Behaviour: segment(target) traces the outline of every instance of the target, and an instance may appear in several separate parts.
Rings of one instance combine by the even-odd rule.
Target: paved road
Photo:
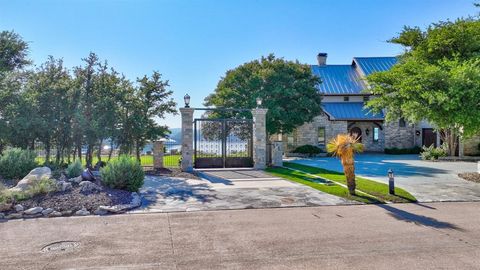
[[[477,163],[469,162],[433,162],[420,160],[417,155],[396,155],[374,154],[362,154],[356,156],[355,166],[357,175],[387,183],[387,172],[390,167],[395,171],[395,180],[399,187],[404,188],[414,195],[420,202],[449,201],[480,201],[480,184],[466,181],[458,177],[458,173],[465,172],[473,172],[477,170]],[[293,161],[300,163],[332,170],[342,172],[342,166],[338,159],[329,157],[324,158],[304,159],[300,159]]]
[[[348,204],[357,204],[357,202],[351,201],[315,190],[307,186],[288,181],[265,173],[266,172],[250,169],[232,169],[208,170],[201,172],[205,179],[192,179],[165,177],[155,177],[147,176],[143,187],[140,191],[145,198],[143,206],[139,209],[134,210],[134,212],[166,212],[212,210],[269,208],[303,206],[337,205]]]
[[[103,217],[98,216],[27,220],[17,220],[0,223],[0,270],[17,269],[480,269],[480,202],[453,203],[407,204],[335,206],[272,209],[185,212],[175,213],[134,214]],[[79,242],[78,246],[62,251],[58,249],[47,252],[40,252],[47,244],[65,240]]]

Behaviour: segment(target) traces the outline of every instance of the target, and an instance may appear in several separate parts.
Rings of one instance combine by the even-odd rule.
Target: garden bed
[[[480,173],[474,172],[470,172],[468,173],[462,173],[458,174],[459,177],[465,180],[477,183],[480,183]]]

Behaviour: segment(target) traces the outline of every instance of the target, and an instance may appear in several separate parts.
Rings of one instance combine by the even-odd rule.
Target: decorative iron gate
[[[195,168],[216,168],[253,167],[253,121],[248,119],[195,119],[194,124],[194,164]]]

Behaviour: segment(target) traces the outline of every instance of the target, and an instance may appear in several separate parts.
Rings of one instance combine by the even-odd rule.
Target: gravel
[[[472,172],[468,173],[462,173],[458,174],[458,176],[468,181],[477,182],[475,183],[480,183],[480,173],[475,172]]]

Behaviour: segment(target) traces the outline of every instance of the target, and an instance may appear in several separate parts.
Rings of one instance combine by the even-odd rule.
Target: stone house
[[[390,69],[397,61],[397,57],[354,57],[351,64],[341,65],[327,65],[327,53],[321,53],[317,55],[318,65],[311,65],[312,72],[322,79],[322,83],[317,87],[323,96],[322,105],[323,113],[314,118],[312,122],[303,124],[290,134],[278,135],[283,142],[287,153],[299,146],[308,144],[317,146],[325,150],[326,143],[332,138],[341,133],[357,134],[364,145],[366,152],[384,152],[386,148],[397,148],[401,149],[412,148],[416,146],[431,145],[440,146],[441,138],[430,124],[424,121],[417,123],[408,123],[402,119],[393,123],[384,122],[384,113],[375,114],[364,108],[365,102],[374,97],[366,91],[368,86],[363,78],[373,73]],[[478,154],[478,143],[480,139],[478,137],[460,144],[459,149],[459,155],[467,155]]]

